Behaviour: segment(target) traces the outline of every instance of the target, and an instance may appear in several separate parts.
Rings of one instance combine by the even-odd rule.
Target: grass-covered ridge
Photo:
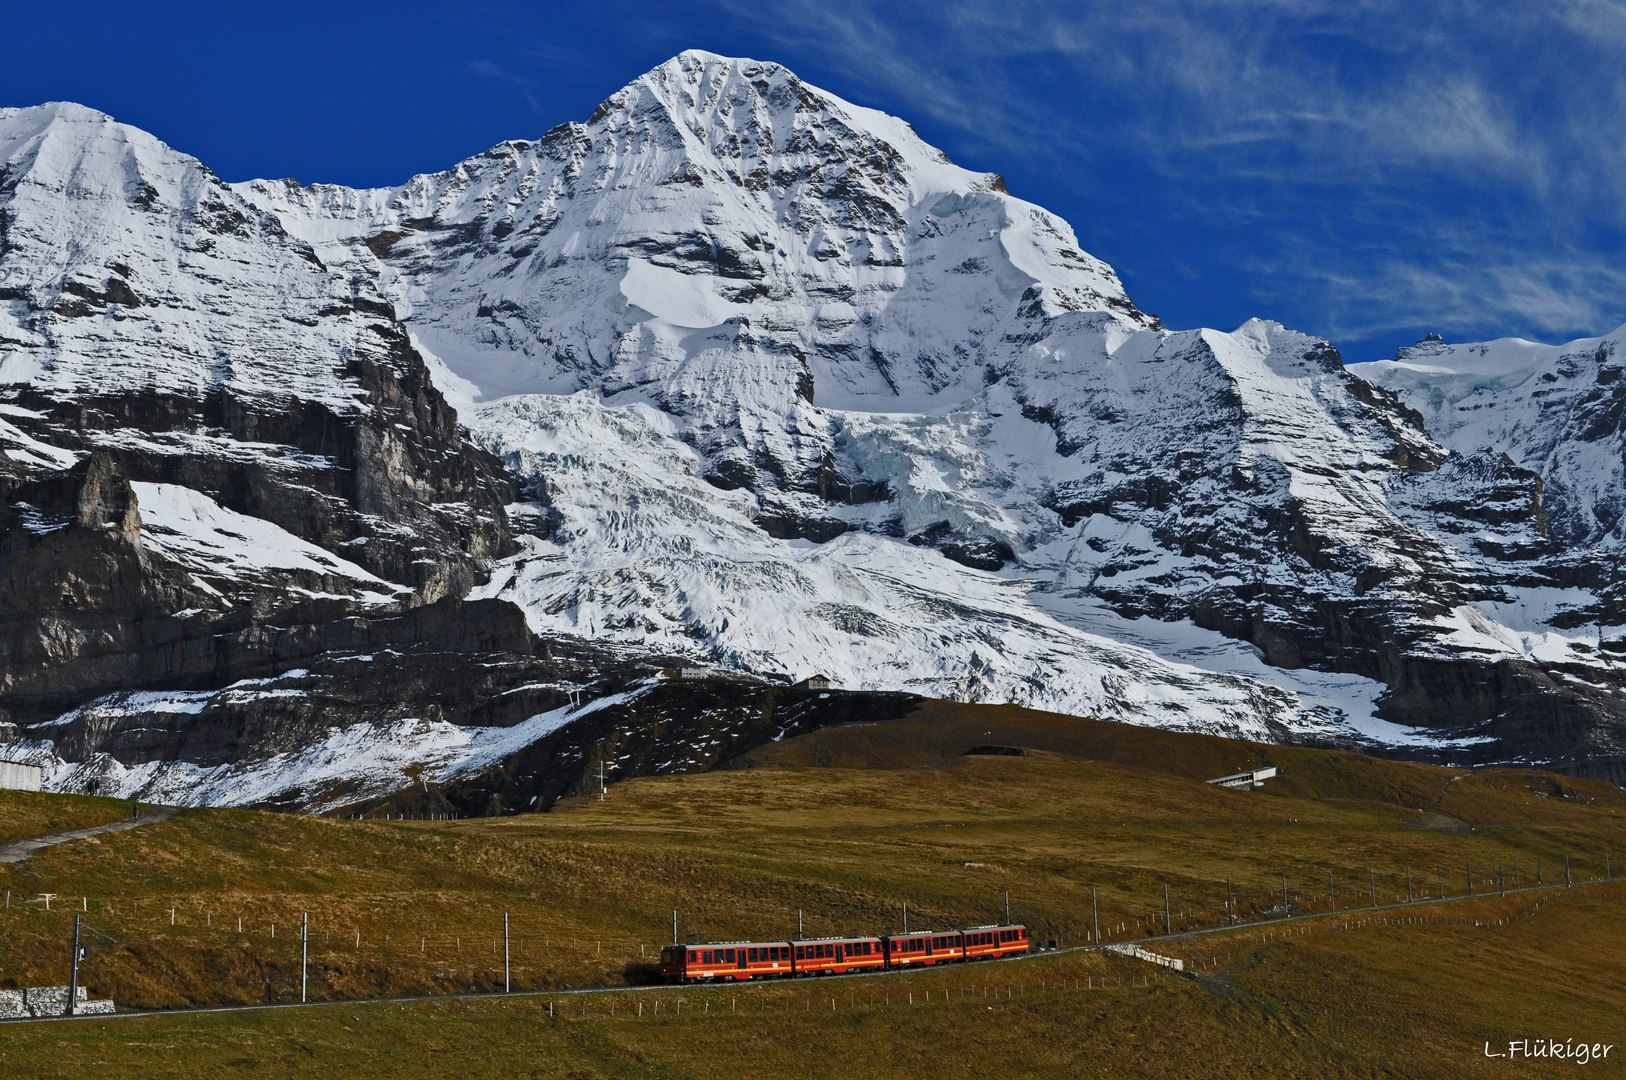
[[[131,816],[132,808],[128,800],[10,790],[0,790],[0,844],[52,834],[108,824]]]

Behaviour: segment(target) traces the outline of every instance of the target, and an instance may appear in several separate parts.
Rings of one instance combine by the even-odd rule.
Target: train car
[[[844,974],[887,967],[903,968],[979,959],[995,959],[1029,951],[1028,929],[1021,924],[1006,926],[986,926],[953,931],[929,931],[875,938],[833,938],[787,942],[740,942],[666,946],[661,951],[661,970],[664,981],[675,983],[730,979],[735,981],[823,974]]]
[[[895,967],[928,966],[965,959],[964,935],[959,931],[925,931],[914,933],[888,936],[885,940],[887,947],[887,965]]]
[[[795,974],[841,974],[884,967],[886,963],[883,938],[831,938],[794,942]]]
[[[1027,929],[1023,924],[1000,926],[985,926],[968,928],[961,933],[965,941],[964,951],[967,960],[984,959],[995,959],[1028,951],[1030,944]]]
[[[677,983],[710,980],[730,979],[740,981],[762,978],[788,977],[794,973],[793,945],[789,942],[734,942],[668,946],[662,948],[661,967],[663,980]]]

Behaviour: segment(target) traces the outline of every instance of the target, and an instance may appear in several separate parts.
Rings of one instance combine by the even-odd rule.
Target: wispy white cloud
[[[1071,183],[1084,205],[1122,199],[1111,164],[1129,161],[1165,182],[1169,220],[1259,231],[1256,250],[1237,254],[1255,276],[1257,300],[1282,300],[1320,331],[1367,338],[1419,323],[1485,331],[1557,334],[1608,328],[1626,312],[1619,237],[1626,229],[1626,4],[1618,0],[1562,0],[1540,5],[1486,5],[1457,0],[1422,5],[1391,0],[1163,0],[1062,5],[1039,0],[953,0],[924,9],[837,0],[783,0],[769,9],[750,0],[714,0],[791,58],[813,56],[880,105],[962,133],[959,150],[987,157],[964,164],[994,170],[1012,153]]]

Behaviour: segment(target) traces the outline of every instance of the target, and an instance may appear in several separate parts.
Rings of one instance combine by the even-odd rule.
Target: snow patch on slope
[[[385,580],[302,539],[265,520],[227,510],[203,493],[178,485],[135,482],[130,485],[135,492],[146,546],[203,574],[231,577],[260,574],[267,570],[304,571],[370,605],[393,603],[413,590]]]
[[[487,768],[579,718],[637,696],[637,691],[600,698],[578,708],[568,706],[542,713],[510,727],[462,727],[442,721],[408,718],[386,723],[366,723],[330,729],[323,741],[263,759],[208,767],[178,759],[126,765],[103,753],[72,764],[57,756],[51,739],[15,743],[9,751],[17,760],[41,766],[46,772],[45,790],[127,798],[178,806],[256,806],[296,800],[307,811],[320,813],[360,801],[392,795],[418,777],[428,782],[445,782],[461,774]],[[109,722],[146,711],[203,713],[213,693],[112,694],[58,720],[57,727],[88,711]],[[290,691],[238,689],[237,695],[286,693]]]

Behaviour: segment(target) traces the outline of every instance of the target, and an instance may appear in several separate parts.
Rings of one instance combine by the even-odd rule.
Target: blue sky
[[[685,47],[776,61],[845,98],[903,116],[965,167],[1004,173],[1011,190],[1072,221],[1085,248],[1114,264],[1138,303],[1173,327],[1232,327],[1255,314],[1331,338],[1351,361],[1379,358],[1433,329],[1456,341],[1515,335],[1550,341],[1607,331],[1626,319],[1626,0],[1552,0],[1539,4],[1248,1],[1031,4],[1025,0],[872,4],[825,0],[694,0],[684,5],[606,0],[590,4],[290,2],[274,5],[13,4],[0,80],[0,105],[74,99],[149,130],[233,180],[264,176],[378,186],[446,167],[503,139],[533,137],[562,120],[587,118],[596,102]]]

